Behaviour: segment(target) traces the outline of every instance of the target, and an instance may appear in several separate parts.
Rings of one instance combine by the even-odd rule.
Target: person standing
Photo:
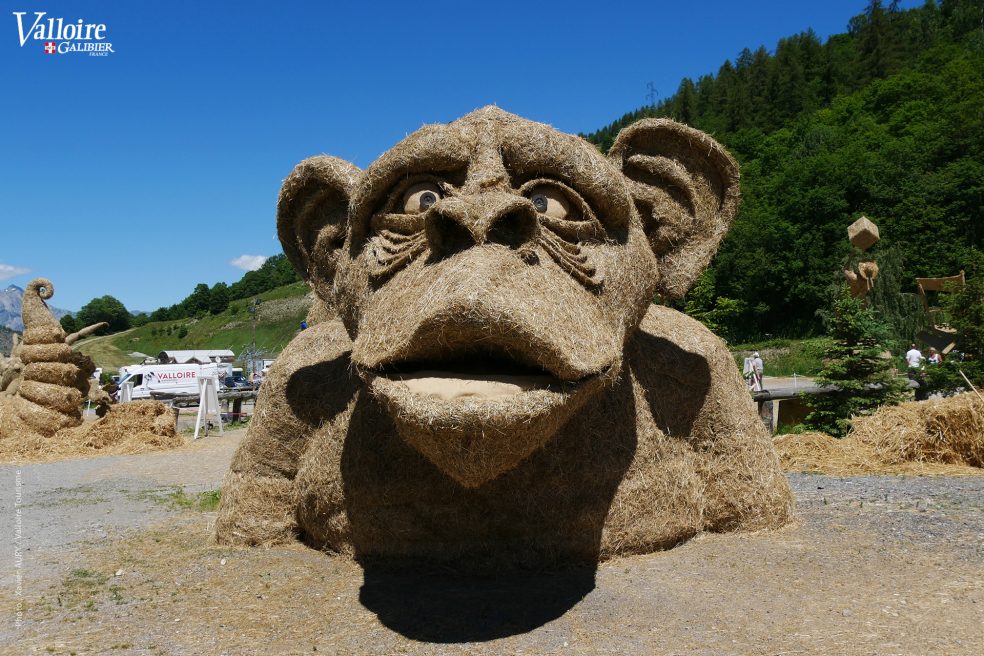
[[[763,390],[762,380],[764,368],[764,364],[758,352],[754,352],[751,358],[746,358],[744,363],[743,374],[747,381],[749,390],[754,392]]]
[[[910,378],[914,371],[919,369],[924,358],[921,352],[916,346],[915,344],[911,344],[910,349],[905,356],[907,366],[910,372]]]
[[[916,401],[926,400],[927,396],[925,384],[925,373],[922,369],[922,363],[925,358],[915,344],[911,344],[910,349],[906,354],[905,358],[907,365],[907,377],[916,384],[914,395]]]
[[[941,364],[943,360],[943,356],[933,347],[930,348],[930,353],[927,359],[927,363],[936,365]]]

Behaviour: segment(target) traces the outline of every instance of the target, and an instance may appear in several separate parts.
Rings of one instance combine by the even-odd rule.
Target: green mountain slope
[[[77,349],[93,358],[97,365],[109,370],[115,370],[123,365],[136,363],[142,358],[129,356],[132,351],[154,356],[162,350],[207,349],[231,349],[238,355],[253,341],[254,323],[248,310],[249,300],[231,302],[226,310],[218,314],[205,314],[199,317],[166,321],[156,321],[116,334],[84,340],[77,345]],[[260,301],[255,324],[255,337],[257,348],[265,351],[272,356],[280,352],[295,335],[311,304],[310,290],[305,283],[294,283],[259,294]]]
[[[766,335],[801,337],[823,332],[817,311],[826,305],[829,290],[851,254],[845,228],[863,213],[881,227],[882,241],[870,252],[879,261],[888,249],[899,259],[901,292],[914,292],[915,278],[971,273],[984,254],[984,38],[979,0],[929,0],[921,7],[905,11],[871,0],[864,13],[850,20],[850,30],[821,43],[811,31],[781,40],[774,53],[746,50],[714,74],[682,82],[677,93],[656,106],[636,110],[587,137],[604,151],[622,127],[647,116],[668,116],[712,133],[739,159],[742,172],[742,203],[733,227],[707,273],[679,307],[696,317],[714,316],[717,331],[734,340],[754,340]]]

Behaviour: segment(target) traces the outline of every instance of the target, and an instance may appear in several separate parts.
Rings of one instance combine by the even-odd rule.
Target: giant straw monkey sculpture
[[[221,543],[260,544],[301,538],[311,545],[368,560],[409,558],[493,566],[583,562],[670,547],[700,532],[777,527],[791,517],[791,495],[770,442],[724,343],[696,321],[651,300],[681,296],[706,266],[729,227],[738,203],[738,166],[721,146],[704,133],[664,119],[646,119],[622,131],[607,157],[581,139],[488,106],[447,125],[423,126],[362,171],[345,161],[321,155],[301,162],[283,184],[278,205],[278,232],[287,255],[324,303],[336,307],[339,317],[301,332],[283,352],[265,381],[252,424],[226,476],[216,535]]]

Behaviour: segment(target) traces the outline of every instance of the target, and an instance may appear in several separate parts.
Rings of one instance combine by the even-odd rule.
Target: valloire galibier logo
[[[107,26],[102,23],[86,23],[81,17],[74,22],[60,18],[48,17],[47,12],[12,12],[17,21],[20,46],[24,47],[29,41],[41,42],[44,54],[86,54],[92,56],[106,56],[114,52],[112,44],[107,41]]]

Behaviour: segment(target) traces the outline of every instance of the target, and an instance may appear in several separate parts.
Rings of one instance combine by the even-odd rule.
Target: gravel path
[[[802,474],[787,475],[796,494],[797,508],[802,521],[812,530],[820,530],[840,522],[853,522],[880,536],[887,542],[940,551],[970,563],[984,564],[984,477],[863,476],[847,478]]]
[[[61,555],[82,545],[95,544],[126,531],[142,528],[171,514],[161,499],[171,492],[182,490],[189,494],[219,488],[234,451],[246,431],[242,429],[201,439],[179,450],[135,455],[70,460],[41,464],[0,465],[4,508],[19,508],[20,514],[6,511],[0,519],[0,532],[7,537],[5,547],[9,554],[18,546],[23,553],[22,575],[29,577],[48,578],[63,569]],[[9,590],[18,571],[6,567],[0,582]],[[19,527],[21,540],[14,542]]]
[[[606,562],[596,570],[467,581],[422,574],[364,571],[346,559],[324,555],[301,546],[244,550],[212,547],[206,538],[214,515],[161,504],[162,496],[180,489],[190,494],[218,487],[242,432],[210,437],[180,450],[164,453],[0,467],[5,507],[14,508],[19,480],[20,540],[15,540],[16,516],[8,511],[2,519],[9,553],[18,545],[25,556],[21,567],[5,567],[0,613],[24,620],[5,622],[0,629],[0,652],[15,654],[265,654],[269,653],[420,654],[981,654],[984,649],[984,477],[836,477],[789,474],[797,499],[798,523],[779,531],[739,535],[705,535],[667,552]]]

